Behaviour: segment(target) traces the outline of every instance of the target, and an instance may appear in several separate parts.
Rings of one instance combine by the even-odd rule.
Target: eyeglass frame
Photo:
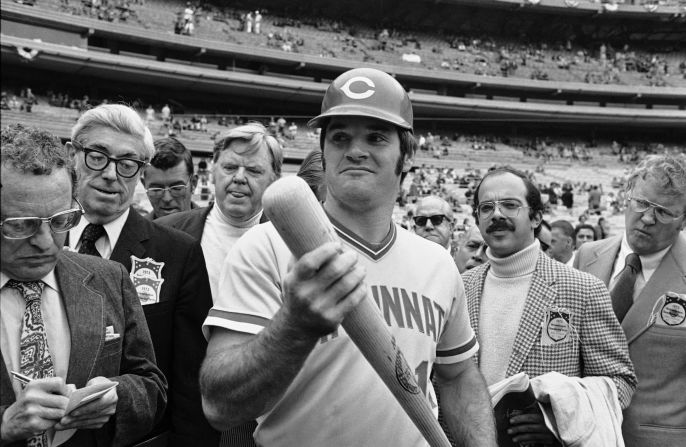
[[[2,219],[0,222],[0,231],[3,237],[10,240],[21,240],[33,237],[39,230],[44,222],[47,222],[50,229],[53,233],[59,234],[67,232],[79,224],[80,221],[85,212],[82,206],[78,200],[74,199],[72,200],[77,203],[77,208],[72,208],[56,213],[49,217],[26,216],[22,217],[14,217]],[[15,237],[6,235],[3,228],[8,221],[29,220],[41,220],[40,225],[36,226],[35,231],[27,236]],[[52,219],[58,216],[69,213],[75,213],[75,211],[79,213],[70,227],[56,232],[51,223]]]
[[[115,158],[100,150],[91,148],[84,147],[75,141],[71,141],[73,146],[84,152],[84,161],[86,166],[92,170],[101,172],[107,169],[111,162],[115,162],[115,170],[118,176],[125,178],[134,178],[141,170],[143,168],[149,164],[149,162],[132,158],[125,157],[123,158]],[[96,168],[91,166],[88,161],[88,154],[92,152],[99,153],[107,159],[107,163],[101,168]],[[136,163],[137,168],[132,175],[125,175],[120,172],[120,161],[130,161]]]
[[[450,218],[444,214],[435,214],[437,215],[425,216],[413,216],[413,221],[415,225],[421,227],[425,227],[428,221],[431,221],[432,226],[436,227],[440,225],[445,221],[451,222]],[[419,224],[416,219],[426,219],[423,224]],[[434,219],[440,218],[440,222],[434,224]]]
[[[647,212],[648,210],[653,209],[655,210],[654,215],[656,220],[664,224],[669,224],[683,217],[685,213],[683,213],[676,215],[670,210],[663,206],[643,198],[633,197],[635,196],[630,196],[626,199],[629,202],[629,206],[632,211],[643,214]],[[648,206],[641,211],[637,210],[632,203],[641,201],[639,202],[645,202]],[[667,217],[669,220],[665,221],[664,218],[660,218],[658,211],[666,212],[668,213]]]
[[[477,207],[477,213],[480,219],[488,219],[495,213],[496,207],[503,216],[510,218],[514,218],[518,216],[521,209],[524,208],[531,208],[527,205],[523,205],[516,199],[503,199],[505,200],[488,201],[484,201],[479,203]],[[500,205],[506,202],[515,202],[519,204],[516,210],[513,215],[506,213]],[[493,204],[493,210],[489,214],[484,216],[480,208],[485,204]]]
[[[146,192],[150,197],[150,190],[161,191],[161,193],[159,196],[153,196],[156,198],[160,198],[164,196],[165,191],[169,191],[170,195],[174,198],[182,197],[182,195],[177,196],[173,194],[172,188],[184,187],[183,188],[184,193],[191,184],[193,179],[191,178],[184,184],[167,186],[163,188],[156,187],[146,188]]]

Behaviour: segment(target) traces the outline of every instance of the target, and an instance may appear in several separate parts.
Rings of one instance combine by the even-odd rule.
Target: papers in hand
[[[502,447],[518,446],[512,440],[512,438],[507,434],[507,430],[510,426],[510,418],[519,414],[535,412],[539,411],[537,402],[527,374],[522,371],[501,381],[491,385],[488,389],[491,396],[491,401],[494,408],[494,412],[498,437],[498,445]]]
[[[65,414],[68,414],[74,410],[84,405],[101,397],[109,391],[117,386],[118,382],[111,381],[94,384],[78,389],[72,391],[69,396],[69,400]]]

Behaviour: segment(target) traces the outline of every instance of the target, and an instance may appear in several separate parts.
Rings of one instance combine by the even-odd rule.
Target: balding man
[[[452,209],[449,203],[440,197],[434,196],[428,196],[419,200],[413,220],[415,224],[415,233],[421,237],[436,243],[450,251],[451,237],[453,230],[453,216]]]
[[[454,259],[460,273],[467,271],[484,263],[487,259],[485,253],[487,246],[482,236],[478,226],[474,225],[465,233],[454,254]]]

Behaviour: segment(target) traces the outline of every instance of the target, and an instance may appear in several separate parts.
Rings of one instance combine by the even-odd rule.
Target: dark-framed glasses
[[[480,219],[484,219],[488,218],[494,214],[496,207],[497,207],[502,215],[509,218],[513,218],[518,216],[520,209],[529,207],[521,204],[518,200],[510,199],[504,199],[506,200],[492,201],[487,201],[479,203],[477,210]]]
[[[414,216],[413,219],[416,226],[422,227],[426,226],[428,220],[435,227],[440,225],[443,221],[449,219],[444,215],[433,215],[431,216]]]
[[[116,171],[119,176],[126,178],[134,177],[140,170],[142,168],[147,165],[147,162],[141,160],[130,158],[114,158],[99,150],[84,147],[72,140],[72,144],[78,149],[83,151],[85,163],[88,168],[95,171],[102,171],[106,169],[111,162],[115,162]]]
[[[80,204],[77,203],[77,207],[57,213],[52,216],[46,218],[36,217],[21,217],[7,218],[0,221],[1,232],[4,237],[8,239],[25,239],[30,237],[37,233],[43,222],[47,222],[52,232],[57,233],[63,233],[68,231],[78,224],[84,212]]]
[[[188,183],[179,185],[174,185],[161,188],[162,187],[151,187],[146,189],[147,193],[150,198],[159,198],[164,197],[165,191],[169,191],[170,195],[175,198],[183,197],[191,183],[189,179]]]
[[[633,197],[628,198],[630,208],[635,212],[640,213],[644,213],[651,208],[655,210],[654,214],[656,219],[663,224],[669,224],[681,218],[684,214],[677,214],[662,206],[653,202],[644,199]]]

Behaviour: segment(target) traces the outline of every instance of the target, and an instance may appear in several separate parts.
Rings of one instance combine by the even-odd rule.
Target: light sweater
[[[244,222],[238,222],[223,214],[218,206],[214,205],[207,217],[201,241],[201,245],[205,260],[213,299],[217,296],[217,292],[222,265],[227,254],[241,236],[251,228],[259,223],[262,215],[262,211],[258,212],[256,215]]]
[[[539,241],[534,239],[534,243],[524,249],[505,258],[498,258],[493,255],[490,248],[486,251],[491,267],[486,276],[480,307],[479,319],[480,367],[486,381],[489,386],[505,378],[507,369],[520,322],[529,288],[538,257],[540,248]]]

